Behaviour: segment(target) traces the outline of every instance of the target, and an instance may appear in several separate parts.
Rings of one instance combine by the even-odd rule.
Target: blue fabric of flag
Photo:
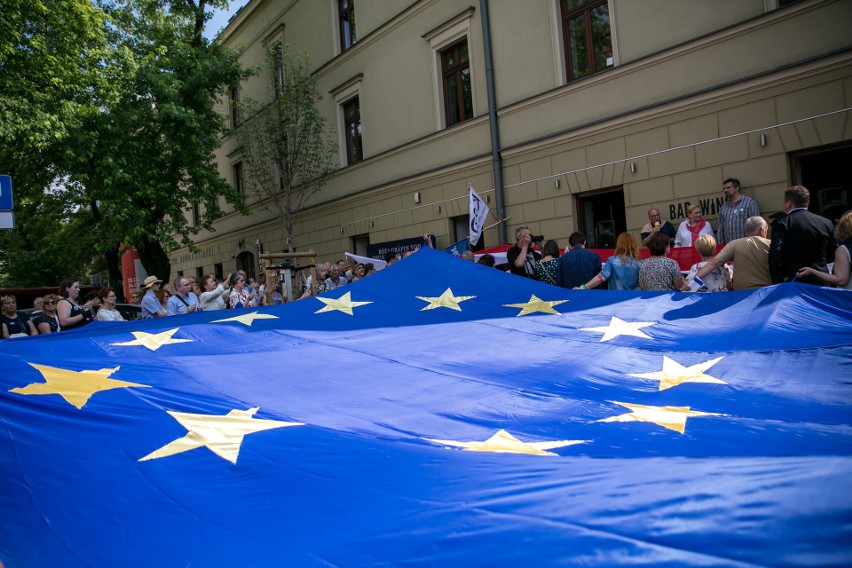
[[[424,249],[382,271],[338,290],[282,306],[209,312],[127,323],[100,322],[69,332],[0,342],[0,560],[15,567],[397,566],[713,565],[849,566],[852,554],[852,292],[793,283],[745,292],[706,294],[623,291],[586,292],[558,288]]]
[[[452,255],[456,257],[460,257],[463,252],[470,250],[468,238],[466,237],[454,243],[445,249],[445,252]]]

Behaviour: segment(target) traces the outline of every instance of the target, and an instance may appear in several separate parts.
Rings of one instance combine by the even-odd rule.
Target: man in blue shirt
[[[581,286],[590,280],[602,270],[602,263],[600,257],[595,253],[586,249],[587,238],[581,233],[575,232],[569,236],[569,244],[572,248],[559,258],[557,270],[557,285],[571,289]]]
[[[191,282],[184,277],[179,277],[174,280],[175,294],[170,297],[167,304],[167,315],[176,315],[201,311],[200,303],[196,295],[190,291]]]

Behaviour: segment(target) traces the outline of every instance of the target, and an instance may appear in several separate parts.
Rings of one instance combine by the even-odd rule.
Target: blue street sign
[[[12,186],[11,177],[8,175],[0,175],[0,211],[10,211],[13,209],[12,192]]]

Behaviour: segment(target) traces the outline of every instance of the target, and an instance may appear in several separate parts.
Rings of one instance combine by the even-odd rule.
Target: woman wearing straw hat
[[[152,275],[145,278],[144,283],[144,287],[146,291],[141,303],[142,313],[142,319],[148,319],[167,316],[167,313],[158,299],[156,293],[160,288],[162,282],[156,276]]]

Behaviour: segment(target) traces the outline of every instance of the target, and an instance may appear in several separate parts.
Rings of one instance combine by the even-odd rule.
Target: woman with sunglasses
[[[56,309],[59,300],[59,296],[55,294],[49,294],[44,297],[42,313],[34,317],[32,321],[40,334],[55,333],[61,329]]]
[[[230,287],[230,293],[228,301],[228,308],[240,308],[249,307],[252,296],[245,287],[246,283],[245,275],[244,276],[238,272],[232,275],[229,281]]]
[[[30,335],[37,335],[38,332],[30,319],[24,314],[17,312],[17,304],[15,296],[7,295],[0,298],[3,307],[0,311],[0,322],[2,322],[2,338],[7,339],[14,337],[20,337]]]

